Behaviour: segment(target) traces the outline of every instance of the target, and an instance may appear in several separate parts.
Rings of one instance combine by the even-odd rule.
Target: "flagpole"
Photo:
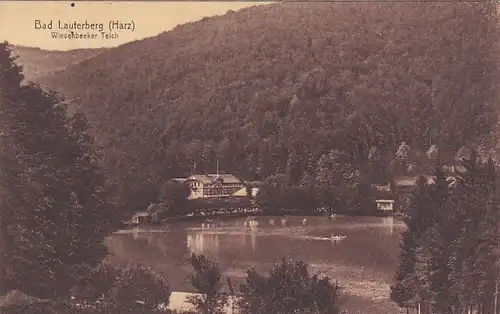
[[[498,294],[498,282],[496,279],[495,283],[495,287],[494,300],[494,314],[497,314]]]

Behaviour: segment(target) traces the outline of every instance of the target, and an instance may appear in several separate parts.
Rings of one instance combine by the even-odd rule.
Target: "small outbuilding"
[[[139,212],[135,214],[132,218],[132,222],[136,224],[143,224],[154,223],[158,222],[158,220],[157,213],[155,212],[143,211],[145,212]]]
[[[387,212],[392,212],[394,209],[394,200],[390,200],[378,199],[380,200],[376,200],[377,208],[378,211]]]

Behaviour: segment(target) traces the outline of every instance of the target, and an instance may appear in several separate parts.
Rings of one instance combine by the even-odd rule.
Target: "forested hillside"
[[[18,46],[13,46],[12,49],[13,55],[18,56],[17,62],[23,66],[24,74],[27,81],[31,81],[36,80],[43,76],[51,74],[57,71],[62,70],[71,64],[75,64],[79,62],[90,58],[105,50],[106,49],[81,49],[66,51],[50,51],[37,48]]]
[[[498,25],[494,4],[450,3],[282,3],[255,7],[181,26],[155,37],[127,44],[107,51],[45,79],[40,82],[74,100],[71,110],[83,112],[88,118],[94,133],[104,149],[104,161],[115,186],[117,201],[130,209],[137,209],[155,198],[160,186],[168,177],[187,175],[196,161],[196,171],[215,171],[216,159],[220,160],[222,171],[235,173],[245,179],[257,180],[281,173],[290,185],[304,184],[320,176],[325,183],[334,180],[324,173],[346,168],[371,182],[382,180],[399,145],[404,141],[416,152],[427,150],[435,144],[445,159],[453,156],[462,145],[474,142],[487,146],[495,122]]]

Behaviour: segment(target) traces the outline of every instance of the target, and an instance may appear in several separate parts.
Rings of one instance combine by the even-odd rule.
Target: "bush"
[[[332,314],[339,313],[339,305],[340,289],[337,284],[332,284],[328,277],[320,278],[316,275],[309,275],[307,264],[301,261],[295,262],[289,260],[283,259],[273,267],[268,277],[262,276],[253,269],[247,272],[246,284],[241,285],[240,289],[241,293],[241,299],[237,302],[242,314],[253,313],[324,313]]]
[[[121,271],[115,286],[111,292],[114,303],[119,309],[131,310],[135,313],[160,313],[159,306],[168,306],[171,292],[167,281],[160,275],[150,268],[139,265],[133,265],[131,264]]]
[[[150,268],[139,265],[130,264],[122,270],[107,263],[103,263],[89,272],[88,279],[81,284],[74,292],[76,296],[73,305],[77,308],[90,310],[94,313],[123,313],[121,312],[142,314],[163,313],[158,307],[168,307],[171,292],[167,281],[160,275]]]
[[[190,194],[190,187],[186,184],[171,182],[167,182],[161,187],[159,195],[160,201],[165,210],[170,214],[182,214],[186,213],[189,209],[187,205],[188,203],[188,198]]]
[[[222,293],[221,273],[219,266],[213,261],[203,255],[198,255],[192,254],[189,261],[194,271],[194,273],[191,278],[192,286],[202,295],[189,297],[189,301],[195,308],[197,313],[208,314],[225,314],[224,308],[227,302],[227,297]]]

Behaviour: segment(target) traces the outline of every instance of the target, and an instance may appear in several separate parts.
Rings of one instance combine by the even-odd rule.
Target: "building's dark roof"
[[[231,184],[234,183],[242,183],[242,181],[233,175],[231,174],[210,174],[202,175],[198,174],[196,175],[192,175],[186,179],[189,180],[195,180],[200,182],[204,184],[208,184],[213,183],[218,179],[221,179],[223,183]]]
[[[136,212],[134,215],[134,217],[143,217],[151,215],[151,213],[147,211],[138,211],[140,212]]]
[[[184,178],[172,178],[171,181],[181,183],[183,183],[188,179]]]

